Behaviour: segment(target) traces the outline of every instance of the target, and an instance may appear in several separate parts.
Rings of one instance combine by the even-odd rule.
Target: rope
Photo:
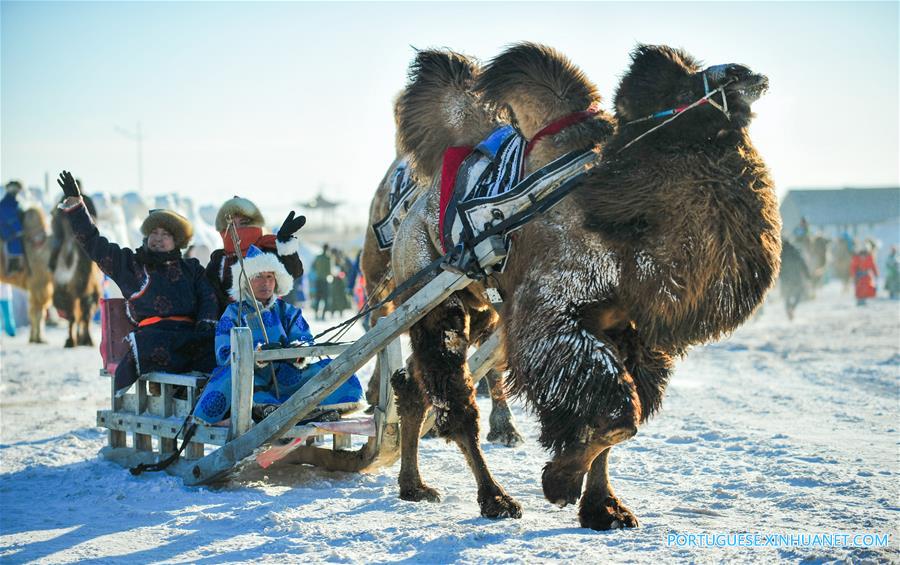
[[[670,123],[688,111],[703,104],[710,104],[722,112],[730,121],[730,115],[727,109],[727,99],[723,90],[729,85],[738,79],[733,78],[713,91],[709,91],[706,73],[703,74],[705,95],[690,105],[679,108],[658,112],[654,114],[628,122],[626,125],[630,125],[659,117],[671,115],[672,117],[645,132],[634,139],[618,150],[617,155],[644,137]],[[720,105],[711,98],[720,91],[724,102]]]
[[[315,340],[338,329],[350,326],[358,320],[387,303],[392,301],[400,294],[415,284],[424,277],[434,271],[447,259],[447,255],[443,255],[435,260],[398,286],[386,297],[377,303],[361,311],[355,316],[343,322],[321,332],[314,337]]]
[[[191,420],[191,415],[199,397],[199,395],[195,400],[188,415],[185,419],[180,429],[175,435],[173,439],[177,440],[178,436],[182,434],[189,421],[191,423],[184,435],[181,445],[174,453],[165,459],[156,463],[150,464],[146,464],[142,463],[128,469],[132,475],[137,476],[144,472],[153,472],[165,470],[169,466],[178,459],[194,435],[197,429],[197,424]]]
[[[252,289],[250,281],[246,273],[243,255],[240,245],[240,240],[237,234],[237,230],[236,225],[232,216],[228,214],[227,218],[227,230],[231,236],[233,245],[240,265],[240,270],[238,284],[238,319],[243,320],[242,312],[243,296],[243,286],[240,280],[242,276],[248,287]],[[263,321],[259,304],[255,296],[251,296],[253,304],[257,314],[259,325],[263,335],[265,343],[268,347],[270,343]],[[270,362],[268,365],[270,370],[276,399],[280,397],[279,387],[274,367]]]

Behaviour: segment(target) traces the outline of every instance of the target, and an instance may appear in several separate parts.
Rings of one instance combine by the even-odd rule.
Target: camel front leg
[[[633,513],[621,503],[614,493],[609,481],[608,468],[608,459],[612,447],[606,449],[594,460],[590,470],[579,510],[579,517],[581,526],[595,530],[606,530],[627,527],[636,527],[640,524]]]
[[[468,318],[464,304],[458,296],[454,295],[441,306],[430,313],[410,330],[414,361],[422,370],[421,375],[425,390],[435,410],[435,428],[439,436],[455,442],[462,452],[475,478],[478,489],[478,500],[482,516],[491,518],[506,517],[521,518],[521,506],[503,490],[490,473],[478,440],[478,412],[473,384],[466,365],[466,353],[469,345]]]
[[[401,430],[401,466],[399,478],[400,498],[404,500],[413,501],[427,500],[433,502],[440,502],[440,495],[436,490],[426,485],[422,479],[418,463],[418,450],[419,436],[427,405],[427,400],[421,388],[420,381],[406,370],[399,370],[392,375],[391,382],[396,398]],[[415,367],[410,367],[411,371],[417,372]]]

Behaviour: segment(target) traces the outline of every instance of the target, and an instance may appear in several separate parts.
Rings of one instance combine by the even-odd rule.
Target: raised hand
[[[306,218],[302,215],[295,217],[294,211],[291,211],[279,229],[277,235],[277,240],[283,242],[289,241],[297,231],[301,229],[306,224]]]
[[[62,189],[66,197],[73,198],[80,198],[81,194],[77,184],[70,172],[66,171],[62,171],[57,182]]]

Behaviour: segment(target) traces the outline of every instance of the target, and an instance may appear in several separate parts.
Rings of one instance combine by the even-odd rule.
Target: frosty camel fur
[[[494,329],[499,320],[479,283],[455,294],[411,328],[412,355],[408,380],[395,379],[402,436],[400,483],[401,497],[408,500],[438,500],[438,493],[422,481],[417,464],[417,431],[426,407],[434,408],[437,433],[459,445],[476,479],[481,514],[488,517],[521,516],[521,507],[491,476],[479,445],[478,411],[465,358],[468,346],[481,340],[481,331]],[[428,52],[420,55],[413,64],[400,118],[399,137],[402,151],[411,154],[418,178],[432,179],[440,174],[440,156],[447,147],[478,144],[499,122],[512,106],[508,103],[487,105],[493,90],[485,89],[481,99],[478,85],[527,83],[549,100],[517,98],[545,113],[526,122],[525,130],[532,134],[543,126],[574,112],[583,111],[600,97],[578,69],[554,51],[527,47],[537,53],[534,60],[524,57],[531,65],[520,65],[521,57],[499,58],[477,77],[464,96],[451,96],[460,82],[444,72],[448,65]],[[393,270],[399,284],[441,254],[437,227],[439,192],[433,187],[413,205],[397,232],[392,255]],[[540,147],[551,146],[579,149],[593,145],[612,131],[611,119],[602,112],[575,127],[580,131],[590,132],[601,139],[567,142],[571,134],[567,129],[538,143],[532,155],[543,160],[547,152]],[[542,59],[549,53],[557,58],[549,62]]]
[[[47,224],[44,214],[38,207],[30,207],[24,211],[22,219],[22,237],[26,261],[25,268],[9,274],[5,270],[6,261],[4,247],[0,244],[0,281],[19,287],[29,292],[29,322],[30,326],[29,343],[45,343],[43,336],[45,316],[53,294],[53,276],[48,266],[50,251]]]
[[[89,326],[99,304],[101,274],[100,270],[77,241],[69,220],[63,210],[57,209],[53,211],[52,230],[56,248],[53,252],[50,262],[54,280],[53,306],[65,314],[68,322],[68,336],[64,347],[74,347],[78,345],[93,346]],[[90,197],[84,196],[85,205],[92,217],[96,217],[96,211]]]
[[[370,206],[369,223],[370,228],[366,232],[360,263],[366,286],[366,294],[370,304],[376,304],[388,296],[396,287],[391,269],[391,249],[380,249],[372,226],[388,215],[392,176],[405,158],[399,153],[378,186]],[[512,447],[523,442],[523,438],[515,426],[512,414],[509,408],[502,374],[493,368],[486,376],[492,401],[492,408],[489,420],[490,426],[487,438],[490,442]],[[479,71],[476,61],[448,51],[422,52],[422,56],[434,60],[447,59],[442,63],[449,69],[455,60],[460,64],[462,73],[476,76]],[[376,405],[379,399],[380,369],[376,366],[366,392],[366,398],[370,405]],[[392,302],[387,302],[369,315],[370,325],[374,326],[378,319],[391,313],[397,306]],[[427,185],[415,178],[415,192],[408,198],[411,203],[425,192]],[[403,92],[395,99],[394,108],[395,123],[399,123]],[[485,317],[485,322],[494,323],[493,318]],[[486,338],[487,332],[481,332]]]
[[[542,427],[540,442],[554,455],[542,474],[545,498],[562,506],[580,499],[580,524],[597,530],[637,525],[637,519],[616,497],[608,480],[608,448],[633,436],[642,422],[658,409],[675,358],[691,345],[713,339],[736,328],[759,305],[777,273],[780,250],[780,222],[772,181],[747,136],[751,104],[768,85],[765,78],[740,65],[728,65],[706,75],[711,89],[726,83],[730,120],[710,105],[700,106],[623,150],[624,146],[659,122],[628,123],[633,120],[695,101],[705,94],[702,68],[684,52],[661,46],[639,46],[632,54],[632,64],[621,81],[615,99],[617,130],[605,114],[538,141],[526,164],[528,173],[567,151],[595,146],[604,158],[577,189],[553,209],[517,232],[499,287],[504,295],[503,326],[512,387],[537,411]],[[484,71],[478,84],[486,99],[498,108],[506,107],[527,136],[567,113],[582,111],[596,89],[561,54],[536,44],[521,44],[498,56]],[[413,347],[423,365],[431,347],[433,367],[446,360],[452,329],[464,330],[464,312],[438,320],[426,318],[420,325],[432,324],[438,331],[414,333]],[[430,244],[432,257],[437,242],[433,209],[423,204],[419,226],[408,216],[401,228],[412,249]],[[456,309],[467,307],[467,300],[454,295]],[[426,392],[434,397],[435,385],[426,380]],[[450,409],[444,418],[464,419]],[[395,244],[394,266],[399,269]]]

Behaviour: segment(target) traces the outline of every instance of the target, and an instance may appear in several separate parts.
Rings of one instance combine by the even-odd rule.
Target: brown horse
[[[35,207],[25,209],[22,219],[23,240],[25,255],[25,269],[10,273],[5,272],[6,260],[4,246],[0,244],[0,281],[22,288],[29,292],[29,320],[30,326],[29,343],[45,343],[43,335],[45,317],[50,304],[53,291],[52,275],[48,267],[50,253],[46,220],[42,211]]]
[[[68,336],[64,346],[68,348],[78,345],[92,346],[93,342],[90,332],[90,325],[99,304],[101,274],[99,269],[84,250],[77,242],[69,221],[61,210],[57,209],[53,214],[52,227],[54,242],[54,248],[50,261],[54,282],[53,305],[68,319]],[[90,199],[85,196],[85,203],[92,216],[96,215]]]
[[[586,120],[569,120],[600,102],[598,92],[578,68],[553,49],[529,43],[512,47],[486,66],[476,85],[428,52],[419,53],[401,106],[400,149],[411,156],[421,179],[438,176],[445,148],[477,143],[492,129],[494,116],[505,111],[533,146],[524,166],[528,174],[563,154],[593,148],[603,159],[558,206],[517,230],[498,288],[504,299],[502,319],[512,387],[536,410],[541,424],[540,442],[554,454],[542,473],[545,498],[561,506],[581,499],[579,515],[582,526],[598,529],[637,525],[637,520],[613,493],[607,471],[610,447],[635,435],[638,427],[658,409],[675,359],[691,345],[717,338],[741,325],[761,302],[777,274],[780,251],[780,222],[772,180],[749,140],[750,106],[767,87],[767,79],[738,64],[702,69],[687,53],[662,46],[638,46],[616,92],[615,119],[596,109]],[[439,494],[423,482],[417,466],[417,430],[426,406],[436,410],[438,433],[459,445],[478,483],[478,500],[484,517],[520,516],[520,506],[493,480],[478,445],[478,414],[465,361],[473,322],[488,304],[481,286],[475,285],[455,294],[410,329],[413,351],[409,383],[397,383],[398,409],[402,420],[401,499],[436,500]],[[441,255],[437,225],[439,196],[435,188],[417,200],[397,232],[391,260],[398,284]],[[695,106],[669,126],[650,116],[695,102]],[[548,124],[570,124],[534,141]],[[464,97],[460,86],[473,86],[482,99]]]

